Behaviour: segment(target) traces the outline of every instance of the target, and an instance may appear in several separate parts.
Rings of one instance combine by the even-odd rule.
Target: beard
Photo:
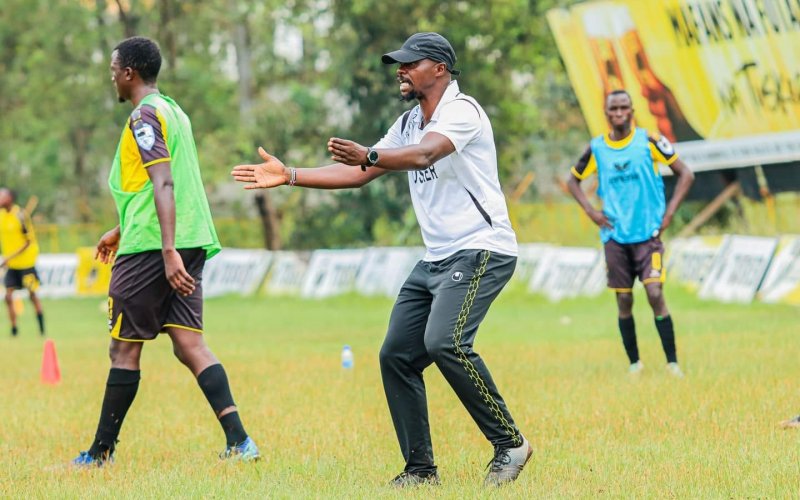
[[[400,95],[398,97],[400,101],[405,102],[410,102],[414,100],[419,99],[419,93],[417,93],[412,83],[408,80],[404,78],[400,79],[399,77],[398,82],[401,86],[406,85],[412,89],[409,92],[404,94],[401,89]]]
[[[414,101],[412,100],[418,99],[418,95],[416,91],[412,90],[412,91],[404,95],[405,94],[400,94],[399,99],[400,101],[407,102]]]

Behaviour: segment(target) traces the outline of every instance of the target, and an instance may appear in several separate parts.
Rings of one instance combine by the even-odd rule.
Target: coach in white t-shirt
[[[410,37],[399,50],[383,55],[384,64],[399,64],[397,75],[402,99],[420,103],[399,117],[383,138],[371,148],[340,138],[330,138],[328,148],[336,164],[315,168],[289,168],[259,147],[264,164],[236,166],[231,174],[248,189],[267,188],[284,185],[329,189],[360,187],[390,171],[407,171],[414,208],[427,250],[424,259],[417,264],[402,287],[392,312],[389,327],[380,355],[381,371],[387,400],[406,466],[391,483],[399,487],[439,483],[430,436],[423,370],[434,362],[496,451],[484,484],[492,486],[515,480],[533,451],[515,424],[484,362],[473,349],[474,336],[489,307],[508,281],[516,265],[517,245],[498,177],[497,160],[492,128],[486,113],[476,100],[462,93],[451,75],[458,75],[455,52],[447,40],[437,33],[418,33]]]

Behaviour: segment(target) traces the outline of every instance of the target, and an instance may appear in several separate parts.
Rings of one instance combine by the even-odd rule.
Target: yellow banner
[[[76,270],[76,287],[78,296],[107,295],[111,277],[111,264],[103,264],[94,259],[95,247],[85,247],[77,249],[78,262]]]
[[[605,96],[612,90],[625,89],[632,95],[637,125],[660,133],[673,142],[687,144],[677,150],[697,169],[796,161],[800,156],[800,0],[606,0],[581,3],[568,10],[558,9],[548,12],[548,19],[591,132],[597,136],[608,129],[603,109]]]

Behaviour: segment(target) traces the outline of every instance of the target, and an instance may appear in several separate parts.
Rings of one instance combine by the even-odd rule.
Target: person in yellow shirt
[[[15,195],[13,191],[7,188],[0,188],[0,268],[6,269],[4,283],[6,290],[5,299],[11,324],[11,335],[15,337],[18,333],[16,313],[13,302],[13,294],[14,290],[23,288],[27,289],[36,312],[41,336],[45,334],[43,311],[40,301],[36,294],[40,283],[39,278],[35,265],[39,252],[39,248],[32,225],[28,216],[15,202]]]

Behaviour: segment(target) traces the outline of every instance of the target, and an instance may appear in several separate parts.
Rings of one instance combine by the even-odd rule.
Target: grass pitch
[[[645,372],[631,380],[617,330],[613,296],[554,303],[513,290],[506,291],[491,310],[477,338],[476,349],[484,357],[519,426],[536,449],[533,458],[517,483],[492,493],[479,487],[492,451],[434,366],[426,372],[434,447],[443,485],[409,492],[394,492],[384,485],[404,466],[383,396],[377,360],[392,301],[351,296],[319,301],[280,298],[226,298],[206,301],[206,339],[225,366],[247,430],[259,444],[265,459],[254,465],[220,463],[216,455],[224,446],[224,437],[191,374],[174,359],[166,336],[144,347],[141,387],[122,430],[115,465],[104,470],[76,471],[65,466],[93,438],[108,368],[106,320],[95,299],[49,301],[45,303],[50,338],[55,340],[64,381],[57,387],[44,386],[38,381],[42,349],[29,303],[23,315],[20,338],[9,338],[5,320],[0,325],[0,497],[108,497],[435,498],[492,497],[677,497],[681,498],[796,497],[800,492],[800,431],[779,430],[777,422],[800,411],[798,309],[780,306],[706,304],[672,286],[666,292],[676,325],[679,357],[687,376],[679,381],[667,375],[659,342],[644,296],[638,293],[635,312]],[[357,366],[347,373],[339,365],[342,344],[352,345]]]

